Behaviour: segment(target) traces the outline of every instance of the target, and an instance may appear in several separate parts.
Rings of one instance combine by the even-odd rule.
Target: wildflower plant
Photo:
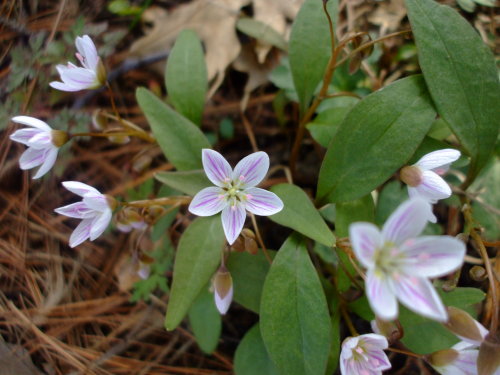
[[[471,26],[455,10],[431,0],[404,0],[422,73],[404,77],[375,90],[384,80],[377,76],[377,83],[357,91],[341,85],[359,73],[358,88],[371,79],[356,71],[375,45],[409,32],[399,32],[371,41],[366,32],[335,36],[337,1],[305,0],[294,22],[287,48],[288,58],[272,76],[283,75],[274,81],[282,90],[277,99],[293,102],[288,120],[295,127],[286,130],[293,142],[283,145],[278,138],[263,143],[243,117],[253,150],[245,146],[240,155],[230,154],[227,142],[210,142],[202,116],[209,88],[202,44],[195,31],[182,30],[168,58],[165,77],[170,106],[158,94],[140,86],[135,96],[150,128],[135,124],[119,111],[94,42],[86,34],[75,39],[79,64],[57,65],[60,81],[52,81],[51,88],[70,92],[106,86],[113,111],[100,110],[94,118],[97,128],[89,132],[57,132],[35,117],[15,116],[12,121],[26,126],[11,133],[10,139],[28,146],[19,161],[22,170],[40,167],[34,177],[49,176],[61,145],[78,137],[100,138],[118,148],[135,138],[142,144],[159,146],[170,170],[157,172],[134,194],[105,195],[114,187],[92,187],[85,182],[65,181],[62,186],[82,199],[55,209],[57,214],[81,220],[69,238],[69,247],[84,246],[105,236],[126,235],[135,241],[150,235],[152,257],[133,246],[129,249],[139,281],[133,294],[133,302],[160,293],[168,294],[164,328],[174,330],[188,317],[195,338],[204,352],[214,353],[220,340],[223,321],[234,319],[239,309],[247,309],[258,315],[258,321],[239,342],[234,361],[235,374],[258,373],[263,365],[271,374],[320,375],[338,370],[344,375],[380,374],[392,368],[387,351],[410,357],[445,374],[498,374],[497,344],[500,293],[487,247],[496,242],[484,242],[471,200],[480,203],[473,185],[495,159],[495,144],[498,134],[498,76],[491,53]],[[479,287],[464,287],[469,261],[483,266],[490,303],[483,306],[489,327],[456,313],[454,308],[473,312],[472,305],[481,304],[485,294]],[[326,146],[314,168],[308,170],[302,147],[308,130],[318,145]],[[437,117],[447,125],[446,135],[437,141],[428,139]],[[133,164],[141,173],[149,169],[148,146]],[[360,332],[376,317],[380,333]],[[385,194],[396,184],[402,195]],[[350,96],[350,102],[336,101],[338,96]],[[374,223],[385,212],[388,220]],[[442,177],[449,169],[454,178]],[[448,217],[455,225],[443,225]]]

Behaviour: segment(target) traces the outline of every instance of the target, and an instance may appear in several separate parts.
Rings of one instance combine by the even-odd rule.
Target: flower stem
[[[349,315],[346,310],[345,306],[342,302],[340,305],[340,311],[342,315],[351,335],[354,336],[359,336],[359,334],[355,328]]]
[[[424,358],[424,356],[415,353],[400,349],[392,348],[390,347],[385,350],[387,350],[396,353],[402,354],[416,358],[423,360]]]
[[[250,215],[254,229],[257,239],[258,242],[264,254],[264,255],[270,264],[272,264],[272,260],[262,239],[257,223],[255,217],[253,213],[250,213]]]
[[[173,196],[169,197],[165,197],[147,200],[141,200],[129,202],[122,202],[121,204],[125,206],[134,207],[148,207],[158,205],[175,205],[188,204],[192,199],[192,197],[186,196]]]

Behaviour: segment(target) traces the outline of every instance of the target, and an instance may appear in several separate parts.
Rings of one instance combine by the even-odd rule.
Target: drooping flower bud
[[[496,375],[500,373],[500,332],[495,334],[488,334],[480,345],[478,358],[477,361],[478,375]]]
[[[230,273],[224,265],[221,265],[214,276],[213,283],[215,302],[217,308],[222,315],[226,314],[232,301],[233,295],[233,285],[232,278]]]
[[[244,239],[244,247],[247,252],[253,255],[256,255],[258,251],[258,247],[257,245],[255,233],[251,230],[247,228],[243,228],[242,234]]]
[[[459,354],[458,350],[450,349],[445,349],[432,353],[426,357],[426,359],[432,367],[439,368],[447,366],[454,362],[458,358]]]
[[[466,312],[453,306],[449,306],[448,309],[449,320],[443,325],[462,340],[475,345],[479,346],[488,332],[482,325]]]
[[[402,338],[402,333],[397,324],[393,321],[385,321],[377,318],[371,322],[371,327],[373,331],[378,334],[385,336],[390,342],[394,342]]]

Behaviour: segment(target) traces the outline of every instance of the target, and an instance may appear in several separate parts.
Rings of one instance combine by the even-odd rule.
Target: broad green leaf
[[[203,287],[205,286],[215,272],[220,262],[220,256],[225,240],[221,223],[220,214],[215,216],[198,218],[192,222],[182,235],[179,242],[174,266],[172,287],[165,320],[165,326],[167,330],[173,330],[179,325]]]
[[[239,344],[235,354],[234,363],[234,371],[236,375],[278,375],[280,374],[268,354],[261,337],[259,323],[257,323],[247,332]]]
[[[336,235],[338,237],[349,237],[349,225],[354,222],[362,221],[369,222],[373,222],[374,218],[374,203],[370,193],[362,198],[352,201],[340,203],[336,203],[336,219],[335,223]],[[346,272],[347,272],[354,277],[357,273],[348,256],[345,252],[339,249],[337,252],[342,267],[338,267],[337,278],[338,291],[343,292],[348,290],[352,282]]]
[[[259,313],[262,290],[270,265],[261,250],[256,256],[245,252],[240,253],[236,252],[230,254],[226,264],[231,274],[233,280],[234,300],[246,308],[256,313]],[[268,250],[270,256],[273,258],[277,252]]]
[[[167,61],[165,73],[165,83],[169,97],[175,108],[179,112],[195,124],[200,125],[208,87],[207,72],[202,46],[197,34],[191,30],[182,30],[178,36],[174,46],[171,51]]]
[[[430,0],[405,0],[410,21],[418,49],[419,63],[429,90],[438,112],[445,120],[472,158],[468,178],[471,182],[485,165],[493,152],[498,132],[498,122],[500,115],[499,95],[500,89],[497,71],[492,53],[472,26],[453,9]]]
[[[166,185],[171,187],[183,193],[194,196],[197,193],[204,188],[213,185],[208,179],[204,171],[202,170],[194,170],[190,171],[161,172],[155,173],[155,178]]]
[[[302,189],[295,185],[289,184],[280,184],[272,187],[271,191],[278,195],[282,199],[284,206],[282,211],[274,215],[270,216],[271,220],[279,224],[293,229],[316,241],[328,246],[333,246],[335,239],[331,230],[324,221],[319,212],[315,207],[307,195]]]
[[[318,185],[317,197],[320,202],[339,202],[353,200],[367,194],[386,180],[411,157],[429,129],[435,117],[435,113],[421,76],[412,76],[398,81],[364,98],[348,113],[330,144],[321,167]]]
[[[210,148],[211,146],[199,128],[190,121],[172,109],[151,92],[144,88],[138,88],[136,91],[137,100],[149,123],[156,139],[163,152],[169,161],[179,170],[189,170],[202,168],[201,157],[201,150],[204,148]]]
[[[238,30],[256,39],[267,43],[271,45],[281,49],[285,51],[287,50],[287,43],[283,36],[272,27],[264,23],[249,17],[245,17],[238,20],[236,26]]]
[[[328,301],[330,309],[332,312],[331,316],[332,332],[332,345],[330,350],[327,368],[325,374],[333,374],[338,366],[339,362],[340,350],[341,342],[340,338],[341,332],[341,320],[340,303],[339,296],[336,290]]]
[[[265,282],[262,297],[260,313],[261,332],[264,343],[270,356],[280,373],[290,375],[323,375],[325,372],[332,340],[330,319],[325,295],[317,273],[310,259],[303,239],[296,234],[288,238],[276,255]]]
[[[428,354],[435,351],[449,348],[459,341],[457,337],[446,329],[439,323],[423,317],[412,312],[400,305],[399,319],[404,329],[405,334],[402,341],[409,349],[419,354]],[[485,295],[481,290],[474,288],[457,288],[449,293],[438,291],[445,306],[454,306],[469,312],[474,316],[476,315],[472,307],[483,300]]]
[[[222,325],[221,316],[216,307],[213,293],[209,292],[207,284],[200,292],[194,301],[188,313],[189,321],[197,342],[202,351],[208,354],[214,353],[220,337]]]
[[[331,55],[330,37],[327,17],[324,12],[322,1],[314,0],[306,0],[302,6],[293,24],[289,44],[289,58],[294,84],[299,100],[301,113],[304,114],[318,85],[322,79],[329,59]],[[337,4],[337,0],[331,0],[327,3],[330,15],[336,25]]]
[[[331,108],[319,113],[317,117],[313,121],[306,125],[307,129],[310,131],[312,138],[322,146],[326,148],[332,140],[340,125],[351,108],[352,107],[340,107],[336,108]]]

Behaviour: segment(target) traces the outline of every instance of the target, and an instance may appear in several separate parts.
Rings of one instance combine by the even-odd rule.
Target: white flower
[[[408,308],[424,316],[443,322],[447,320],[447,313],[437,293],[428,278],[446,275],[461,266],[465,253],[465,245],[456,238],[449,236],[427,236],[417,237],[423,230],[431,214],[431,206],[424,200],[417,197],[409,200],[400,205],[397,209],[388,219],[381,232],[374,224],[360,222],[351,224],[349,228],[351,244],[357,258],[367,268],[366,283],[366,294],[372,308],[377,316],[384,320],[391,320],[396,318],[398,314],[397,299]]]
[[[102,234],[107,227],[112,217],[112,198],[102,194],[94,188],[86,184],[74,181],[67,181],[62,183],[65,188],[74,193],[82,197],[82,201],[55,209],[55,212],[70,217],[77,218],[82,220],[72,234],[69,241],[70,247],[74,247],[82,243],[87,239],[94,240]]]
[[[469,343],[462,341],[453,346],[451,349],[443,350],[430,354],[427,360],[436,371],[443,375],[478,375],[477,365],[477,361],[479,350]]]
[[[457,160],[460,156],[460,152],[454,149],[443,149],[426,154],[413,165],[402,168],[401,173],[401,180],[408,185],[408,192],[410,197],[418,196],[433,204],[442,199],[450,197],[452,193],[451,189],[444,179],[440,176],[447,172],[451,163]]]
[[[10,139],[23,144],[29,147],[21,156],[19,162],[21,169],[25,170],[41,166],[33,177],[35,179],[40,178],[50,170],[54,164],[56,160],[59,148],[67,141],[67,134],[62,131],[53,130],[48,124],[38,119],[27,116],[19,116],[12,118],[12,121],[28,126],[28,128],[19,129],[10,135]]]
[[[380,375],[383,371],[391,368],[391,365],[384,351],[388,346],[387,339],[383,336],[376,334],[365,334],[359,336],[346,338],[343,342],[340,357],[340,369],[342,375]]]
[[[273,193],[256,187],[266,175],[269,167],[269,156],[264,152],[256,152],[242,159],[236,166],[234,172],[224,157],[217,152],[209,149],[202,149],[202,161],[206,175],[216,186],[203,189],[195,195],[189,207],[190,212],[199,216],[211,216],[222,211],[221,217],[224,231],[229,245],[233,244],[242,230],[246,216],[245,209],[257,215],[267,216],[275,214],[283,209],[283,203],[280,198]]]
[[[77,37],[75,42],[78,52],[76,56],[83,67],[78,67],[69,61],[67,65],[57,65],[56,69],[58,70],[62,82],[54,81],[50,83],[50,86],[59,90],[72,92],[87,89],[94,89],[104,85],[106,78],[106,74],[102,63],[97,53],[96,47],[88,35],[81,37]]]

